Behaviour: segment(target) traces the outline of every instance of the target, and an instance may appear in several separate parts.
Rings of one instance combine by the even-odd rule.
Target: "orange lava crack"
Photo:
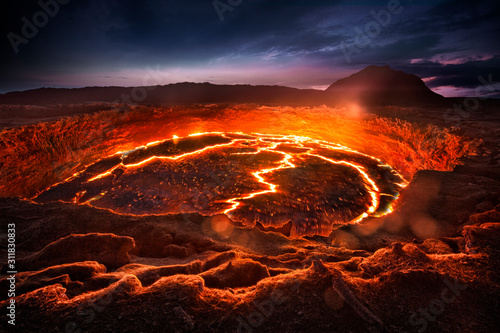
[[[362,177],[365,187],[371,198],[371,204],[365,212],[350,222],[355,223],[360,221],[374,213],[379,206],[381,193],[375,182],[369,175],[363,166],[345,160],[336,160],[320,155],[315,148],[304,146],[304,143],[315,144],[322,148],[330,150],[338,150],[361,155],[377,161],[378,165],[390,167],[376,158],[340,145],[305,137],[292,135],[280,136],[256,133],[252,134],[258,137],[258,141],[266,146],[257,147],[255,152],[242,152],[233,154],[250,155],[256,155],[264,151],[277,153],[283,155],[283,158],[276,167],[258,170],[251,173],[258,183],[264,185],[267,189],[221,201],[232,205],[222,212],[230,217],[232,213],[241,205],[243,200],[250,199],[260,195],[279,192],[279,185],[266,181],[265,176],[282,169],[297,168],[293,161],[303,155],[319,158],[329,163],[347,166],[356,170]],[[129,164],[124,164],[124,157],[135,151],[152,147],[169,140],[176,140],[184,139],[175,136],[171,139],[153,142],[126,152],[119,152],[111,156],[121,155],[121,162],[110,169],[87,180],[88,183],[112,175],[114,170],[120,167],[125,168],[134,168],[142,166],[152,161],[165,159],[175,161],[191,156],[198,155],[218,148],[236,146],[249,140],[248,138],[231,138],[230,135],[247,135],[242,133],[206,132],[192,134],[187,137],[207,135],[218,135],[232,141],[226,143],[211,145],[194,151],[172,156],[151,156],[137,163]],[[278,148],[280,144],[294,145],[306,151],[292,155]],[[84,204],[97,200],[103,197],[106,193],[100,193],[99,195],[88,200]],[[78,192],[73,201],[76,203],[83,194]],[[408,184],[404,180],[396,185],[403,188]],[[81,173],[77,173],[65,181],[71,180]],[[391,208],[381,214],[387,214],[393,210]]]

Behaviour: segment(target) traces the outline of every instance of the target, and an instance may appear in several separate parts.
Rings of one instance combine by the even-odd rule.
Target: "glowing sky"
[[[477,77],[490,78],[488,89],[482,89],[481,95],[500,97],[500,60],[500,4],[496,1],[439,1],[397,0],[383,1],[287,0],[217,0],[218,12],[212,0],[121,1],[59,0],[57,14],[54,5],[47,7],[50,15],[42,14],[41,3],[56,3],[55,0],[7,1],[2,4],[2,27],[0,93],[41,87],[130,86],[149,84],[165,84],[184,81],[223,84],[248,83],[323,89],[337,80],[372,64],[389,66],[423,77],[429,87],[446,96],[474,95],[476,87],[482,84]],[[23,27],[27,23],[39,22],[38,32],[28,31],[23,36]]]

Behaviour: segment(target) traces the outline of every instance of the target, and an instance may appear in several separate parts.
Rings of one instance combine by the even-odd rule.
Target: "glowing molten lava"
[[[293,235],[327,235],[334,224],[356,222],[368,216],[378,216],[388,213],[400,190],[406,183],[402,177],[389,166],[377,159],[342,146],[305,137],[295,136],[212,132],[194,134],[181,138],[175,136],[171,139],[151,143],[126,152],[120,152],[90,165],[83,171],[49,188],[38,195],[35,200],[41,202],[60,200],[110,209],[118,213],[141,214],[163,214],[196,212],[207,215],[224,213],[234,220],[252,226],[258,221],[264,226],[279,227],[290,221]]]

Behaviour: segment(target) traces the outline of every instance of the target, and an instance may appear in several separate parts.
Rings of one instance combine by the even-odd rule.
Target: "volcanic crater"
[[[291,236],[316,235],[329,236],[333,224],[356,223],[369,216],[381,216],[391,211],[391,206],[397,198],[400,190],[406,183],[401,175],[379,160],[343,146],[304,137],[233,133],[200,133],[181,138],[177,137],[159,142],[153,142],[126,152],[121,152],[94,163],[68,179],[45,190],[33,199],[37,202],[64,201],[110,209],[114,212],[141,215],[156,214],[198,213],[206,215],[226,214],[232,219],[250,226],[259,223],[265,227],[281,228],[287,223],[291,223]]]
[[[498,107],[494,102],[472,114],[460,128],[450,128],[444,121],[442,104],[430,106],[317,106],[317,99],[312,106],[229,104],[115,106],[106,101],[95,105],[2,106],[3,124],[11,124],[0,133],[0,198],[2,290],[15,286],[16,327],[25,332],[135,332],[139,331],[206,332],[422,332],[495,332],[500,292],[500,201]],[[15,282],[11,277],[8,259],[10,230],[15,229]],[[17,110],[39,110],[41,119],[19,119],[8,115]],[[5,314],[12,301],[2,291],[0,305]],[[419,83],[419,91],[425,95],[425,87]],[[224,89],[203,85],[211,91]]]

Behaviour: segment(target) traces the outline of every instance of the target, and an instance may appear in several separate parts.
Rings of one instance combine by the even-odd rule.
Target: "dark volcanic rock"
[[[446,243],[438,239],[427,239],[422,243],[421,247],[426,253],[433,254],[446,254],[453,253],[453,249]]]
[[[185,247],[172,244],[170,244],[165,247],[162,254],[166,257],[170,257],[183,258],[188,257],[192,252],[191,250]]]
[[[476,213],[476,206],[480,203],[487,200],[497,201],[500,182],[483,176],[467,175],[454,172],[441,172],[424,170],[417,173],[409,186],[402,191],[401,199],[402,205],[396,211],[394,215],[401,219],[403,224],[409,226],[414,235],[420,239],[443,237],[458,235],[462,226],[467,223],[470,215]],[[387,219],[395,218],[392,216]]]
[[[166,246],[172,244],[173,239],[172,235],[161,231],[163,230],[158,230],[151,226],[149,232],[145,232],[137,235],[134,239],[136,243],[136,247],[131,251],[131,254],[136,254],[140,256],[151,257],[160,257],[164,256],[164,251]]]
[[[500,223],[485,223],[480,225],[465,226],[463,232],[462,232],[466,242],[466,249],[467,253],[474,254],[484,252],[500,252]]]
[[[438,171],[424,170],[417,172],[413,179],[407,187],[401,191],[400,201],[394,212],[386,216],[367,219],[356,225],[345,225],[333,230],[328,239],[332,245],[355,249],[363,249],[369,251],[375,251],[394,242],[407,242],[415,239],[419,244],[429,239],[438,239],[443,240],[448,237],[456,237],[460,235],[464,225],[489,222],[500,222],[500,206],[485,212],[483,208],[484,201],[490,206],[498,205],[498,201],[500,190],[500,181],[483,175],[462,174],[455,171]],[[431,244],[430,240],[422,247],[427,253],[440,253],[447,251],[457,252],[463,242],[443,242],[447,244]]]
[[[469,218],[469,222],[472,224],[491,222],[500,222],[500,204],[493,209],[488,211],[475,214],[471,215]]]
[[[74,234],[60,239],[48,245],[41,250],[25,258],[17,260],[16,265],[18,269],[23,271],[30,270],[37,270],[41,268],[67,263],[93,260],[112,267],[119,267],[130,262],[128,251],[132,249],[135,245],[134,240],[130,237],[118,236],[111,234],[90,233],[88,234]]]
[[[367,276],[376,276],[384,272],[395,271],[400,269],[417,268],[426,268],[429,266],[430,260],[428,256],[416,246],[413,244],[394,243],[386,248],[381,249],[375,252],[373,256],[366,258],[359,266]]]
[[[228,264],[221,268],[219,267],[205,272],[200,275],[205,281],[206,286],[216,288],[232,287],[231,288],[250,286],[265,278],[270,276],[269,272],[266,266],[252,260],[248,259],[246,260],[238,260],[230,261]]]
[[[107,272],[105,266],[94,261],[87,261],[85,262],[79,262],[54,266],[35,272],[21,272],[16,275],[17,282],[16,285],[16,292],[19,294],[23,294],[42,287],[54,284],[60,284],[67,288],[78,288],[82,287],[82,282],[87,280],[99,274]],[[7,279],[5,278],[0,281],[0,288],[4,288],[7,289],[8,283]],[[8,295],[6,294],[0,295],[0,299],[4,299]]]
[[[0,199],[0,222],[15,223],[20,257],[32,258],[64,240],[73,239],[76,233],[96,232],[127,236],[141,239],[145,257],[132,256],[132,262],[108,273],[102,263],[94,262],[64,264],[39,271],[19,273],[19,293],[16,298],[19,314],[16,326],[23,332],[65,332],[68,322],[83,332],[104,331],[162,331],[166,329],[195,332],[228,331],[245,331],[245,324],[254,331],[293,332],[366,332],[373,324],[390,332],[417,331],[409,319],[414,311],[420,317],[420,308],[427,309],[439,303],[444,291],[448,299],[454,295],[450,286],[459,286],[460,292],[435,321],[426,321],[430,331],[490,332],[496,327],[493,319],[498,312],[498,260],[496,254],[496,226],[479,224],[464,231],[470,247],[479,249],[478,254],[466,253],[461,228],[454,220],[451,225],[460,231],[456,236],[414,240],[415,235],[402,231],[393,231],[402,241],[381,242],[380,235],[388,236],[383,219],[373,219],[374,226],[353,226],[342,231],[357,237],[360,245],[370,238],[377,239],[378,251],[373,253],[331,245],[326,239],[290,239],[279,233],[234,226],[230,237],[220,236],[205,227],[212,221],[199,215],[143,216],[121,215],[83,205],[79,206],[60,202],[41,204],[15,199]],[[495,202],[494,198],[483,198],[475,192],[491,191],[482,177],[462,178],[457,184],[446,172],[440,186],[423,186],[419,194],[426,198],[427,190],[437,189],[436,194],[421,207],[443,225],[449,222],[436,217],[455,217],[457,212],[445,213],[448,206],[428,208],[443,193],[450,193],[450,189],[471,186],[465,196],[465,208],[472,209],[485,200]],[[60,245],[58,253],[69,260],[77,260],[76,256],[102,246],[101,251],[93,253],[96,257],[109,248],[110,238],[99,243],[66,241],[74,246],[69,256]],[[187,249],[192,254],[184,258],[175,257],[151,258],[151,254],[169,242],[182,252]],[[475,220],[492,222],[496,215],[496,210],[480,213]],[[5,314],[9,300],[0,301],[0,308]],[[333,286],[331,272],[342,271]],[[399,214],[411,215],[411,211],[399,210]],[[124,237],[126,245],[132,243],[131,237]],[[476,187],[466,184],[479,180]],[[155,243],[154,235],[163,240]],[[260,323],[254,327],[248,323]]]
[[[263,226],[260,222],[257,221],[255,227],[263,231],[269,231],[281,233],[286,236],[290,236],[293,226],[292,222],[290,221],[289,221],[282,226],[277,228],[275,227],[267,227]]]

